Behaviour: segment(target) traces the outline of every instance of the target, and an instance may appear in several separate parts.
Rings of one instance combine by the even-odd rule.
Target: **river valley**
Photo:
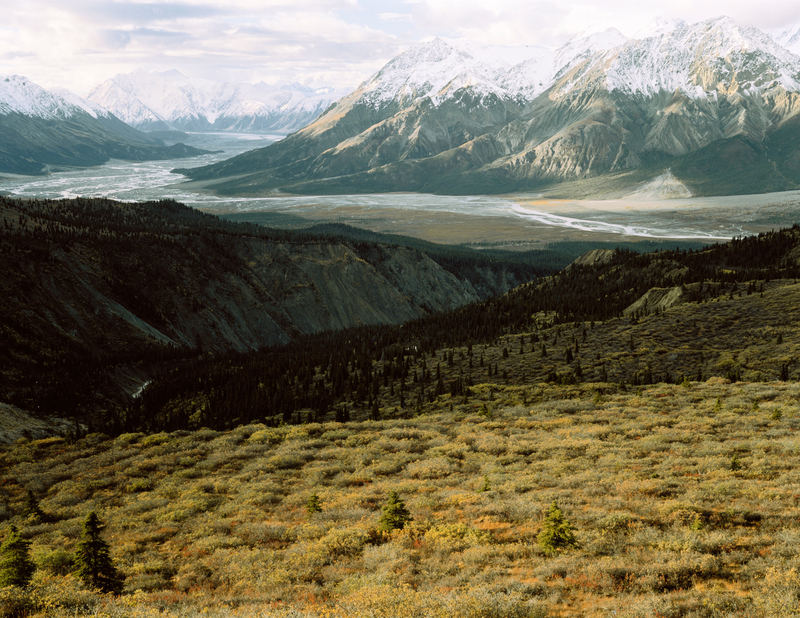
[[[126,201],[138,201],[171,198],[204,211],[233,218],[253,220],[272,226],[298,228],[321,222],[340,222],[380,232],[407,235],[442,243],[515,249],[539,248],[556,241],[625,241],[670,239],[709,242],[790,226],[800,219],[800,191],[746,196],[695,198],[669,174],[617,198],[602,200],[555,199],[535,193],[488,196],[448,196],[410,193],[322,196],[222,197],[205,193],[170,170],[179,167],[194,167],[219,161],[253,148],[263,147],[282,137],[278,135],[214,134],[189,134],[187,143],[214,152],[191,159],[149,162],[112,161],[95,168],[56,172],[40,177],[0,177],[0,193],[18,197],[59,199],[81,196],[106,197]]]

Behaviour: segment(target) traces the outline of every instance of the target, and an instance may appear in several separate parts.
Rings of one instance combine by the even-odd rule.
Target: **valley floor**
[[[462,197],[415,194],[393,194],[338,196],[287,196],[198,203],[200,210],[279,227],[300,227],[314,223],[338,222],[377,232],[409,236],[441,244],[463,244],[478,248],[500,247],[520,250],[539,249],[556,242],[589,241],[596,243],[676,239],[711,243],[791,226],[800,219],[800,191],[766,194],[703,198],[654,195],[645,184],[641,189],[632,188],[623,195],[602,198],[573,196],[568,186],[541,193]]]

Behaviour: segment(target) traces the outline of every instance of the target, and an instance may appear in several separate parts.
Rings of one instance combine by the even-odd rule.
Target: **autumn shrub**
[[[424,534],[424,540],[438,548],[443,548],[450,552],[457,551],[462,551],[468,547],[485,544],[491,542],[491,535],[487,532],[476,529],[463,523],[441,523],[431,526]]]
[[[164,444],[169,442],[173,439],[171,435],[165,432],[160,432],[162,433],[148,435],[141,438],[140,441],[142,447],[149,448],[155,446]]]
[[[344,556],[350,556],[359,555],[369,540],[370,536],[368,529],[362,526],[343,528],[336,528],[329,531],[320,541],[326,552],[333,558]]]
[[[437,458],[426,459],[411,463],[406,466],[406,472],[411,478],[424,479],[428,480],[444,478],[455,472],[456,466],[452,460],[446,457],[435,457]]]
[[[74,554],[62,548],[51,549],[46,547],[35,547],[32,552],[32,558],[38,568],[46,571],[54,575],[66,575],[72,571],[74,564]]]

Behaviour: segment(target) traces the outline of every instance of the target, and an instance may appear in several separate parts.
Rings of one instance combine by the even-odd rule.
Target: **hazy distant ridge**
[[[238,83],[223,83],[200,79],[191,80],[177,71],[154,73],[138,70],[131,73],[116,75],[94,88],[89,95],[88,99],[109,110],[129,124],[141,130],[231,131],[254,132],[292,132],[311,122],[333,102],[346,93],[332,88],[314,89],[297,84],[274,86],[261,82],[256,84]]]

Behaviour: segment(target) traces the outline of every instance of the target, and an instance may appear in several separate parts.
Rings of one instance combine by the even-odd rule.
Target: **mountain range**
[[[131,73],[117,75],[94,88],[88,96],[89,100],[105,108],[130,125],[144,131],[165,130],[202,131],[273,132],[285,133],[298,130],[316,118],[334,101],[344,95],[346,91],[324,88],[313,89],[296,83],[274,86],[261,82],[256,84],[238,83],[222,83],[201,79],[191,80],[177,71],[154,73],[138,70]]]
[[[178,171],[224,194],[260,194],[277,190],[300,193],[397,191],[404,190],[450,193],[483,193],[536,188],[565,181],[612,174],[629,183],[661,175],[668,168],[696,194],[746,193],[797,188],[800,184],[800,123],[800,58],[790,50],[798,50],[799,33],[789,30],[770,36],[754,28],[740,26],[725,16],[689,25],[682,21],[660,22],[631,39],[612,29],[574,40],[555,51],[542,48],[493,48],[462,41],[433,40],[416,46],[399,55],[309,125],[277,143],[210,166]]]
[[[166,147],[162,142],[131,127],[103,108],[66,91],[48,91],[23,76],[0,76],[0,172],[36,175],[57,169],[98,165],[112,158],[127,160],[160,160],[196,156],[205,152],[179,143]]]

